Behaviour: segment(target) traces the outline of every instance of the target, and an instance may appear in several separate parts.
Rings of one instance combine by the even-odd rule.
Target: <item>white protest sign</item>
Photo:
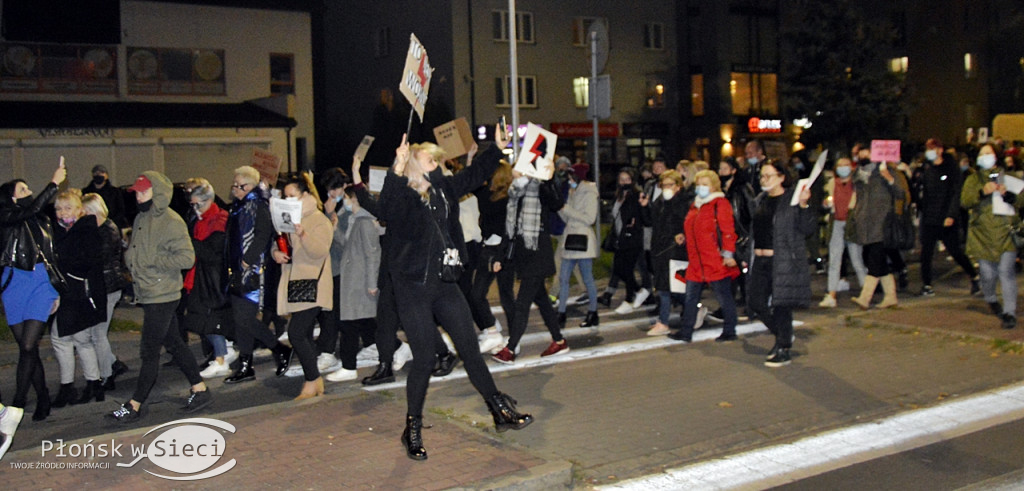
[[[669,259],[670,265],[668,272],[670,284],[670,292],[680,294],[686,293],[686,285],[685,276],[688,265],[688,261]]]
[[[419,116],[421,122],[423,121],[425,104],[427,100],[432,71],[425,49],[414,34],[410,34],[410,44],[400,85],[400,91],[410,103]]]
[[[546,181],[552,177],[554,172],[554,159],[557,135],[541,128],[533,123],[529,123],[527,129],[525,138],[515,165],[513,169],[527,176]]]
[[[375,137],[369,135],[365,135],[360,144],[357,148],[355,152],[354,157],[361,162],[364,160],[370,147],[374,141]]]
[[[298,200],[291,200],[275,198],[270,198],[270,209],[273,222],[275,229],[280,233],[292,233],[296,232],[295,225],[301,223],[302,207],[302,203]]]
[[[387,175],[388,169],[387,167],[381,167],[371,166],[369,172],[369,183],[368,188],[371,193],[378,193],[382,190],[384,181]]]
[[[995,191],[992,195],[993,215],[1009,216],[1013,216],[1017,213],[1013,206],[1007,203],[1002,199],[1002,195]],[[1002,177],[1004,185],[1009,192],[1019,195],[1024,189],[1024,180],[1008,175]]]
[[[800,195],[803,189],[809,189],[820,175],[824,167],[828,152],[827,150],[820,154],[815,164],[809,177],[804,179],[800,179],[796,185],[796,189],[791,199],[790,206],[796,206],[799,202]]]

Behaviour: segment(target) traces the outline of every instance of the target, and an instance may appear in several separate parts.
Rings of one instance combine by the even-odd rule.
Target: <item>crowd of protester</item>
[[[322,396],[325,382],[356,381],[359,360],[372,358],[377,368],[360,382],[365,385],[388,383],[411,361],[406,384],[408,408],[402,442],[410,459],[427,459],[421,432],[423,408],[430,377],[448,375],[460,361],[491,412],[498,431],[524,428],[534,419],[496,386],[483,357],[505,364],[515,364],[534,304],[552,340],[540,357],[558,356],[571,351],[563,333],[572,312],[583,316],[574,326],[598,328],[600,307],[611,308],[619,282],[626,287],[620,303],[606,315],[626,315],[651,304],[649,334],[687,343],[707,321],[722,324],[716,342],[736,341],[738,323],[759,319],[776,338],[764,365],[777,368],[792,362],[793,311],[812,304],[811,274],[827,272],[826,289],[818,307],[829,309],[847,301],[863,309],[895,307],[910,286],[905,254],[920,247],[921,296],[937,295],[932,268],[937,241],[964,272],[971,295],[982,295],[1003,329],[1015,328],[1023,201],[1013,191],[1024,187],[1018,149],[998,141],[955,151],[933,137],[910,162],[876,162],[862,143],[832,159],[811,187],[795,185],[812,172],[807,159],[771,160],[759,140],[748,141],[742,158],[725,157],[716,165],[682,160],[672,169],[663,155],[616,173],[613,197],[603,205],[587,164],[558,158],[553,178],[543,180],[519,173],[506,161],[507,134],[497,130],[494,143],[478,153],[475,145],[464,159],[449,159],[435,143],[401,144],[379,193],[371,193],[362,179],[362,162],[356,157],[350,169],[330,168],[315,182],[311,173],[283,176],[274,183],[247,165],[234,170],[229,203],[222,201],[205,175],[176,186],[161,172],[144,171],[125,192],[110,183],[106,167],[96,165],[84,190],[68,189],[63,163],[40,193],[18,178],[0,186],[0,282],[5,317],[19,348],[14,399],[0,410],[0,456],[9,446],[32,391],[35,395],[33,421],[46,420],[52,408],[102,401],[129,367],[114,354],[107,335],[115,307],[125,297],[143,309],[139,374],[130,400],[106,416],[124,424],[139,421],[158,375],[162,347],[190,384],[182,412],[193,414],[214,401],[207,379],[236,385],[257,379],[255,351],[269,350],[276,376],[303,376],[296,400]],[[301,204],[301,215],[288,232],[276,230],[270,211],[271,196]],[[61,383],[51,400],[39,348],[48,327]],[[599,296],[594,274],[603,250],[611,259],[607,289]],[[487,296],[495,279],[508,333],[492,312]],[[718,309],[710,313],[701,300],[706,286],[714,295]],[[198,338],[202,361],[187,344]],[[670,315],[677,306],[682,314],[674,327]],[[604,208],[606,229],[595,228]],[[85,378],[81,392],[75,386],[79,371]]]

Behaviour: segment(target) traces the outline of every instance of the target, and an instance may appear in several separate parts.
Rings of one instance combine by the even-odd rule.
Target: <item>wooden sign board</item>
[[[456,158],[467,154],[474,143],[474,136],[466,119],[463,117],[436,127],[433,131],[438,144],[445,152],[448,158]]]
[[[272,188],[276,183],[280,170],[281,162],[281,158],[275,154],[266,150],[259,148],[254,148],[250,164],[253,167],[261,174],[261,180],[267,182]]]

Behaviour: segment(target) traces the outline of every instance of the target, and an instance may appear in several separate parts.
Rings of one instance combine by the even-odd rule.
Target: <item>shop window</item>
[[[516,11],[516,40],[521,43],[534,43],[534,25],[532,12],[520,11]],[[508,10],[496,10],[492,12],[492,39],[495,41],[502,41],[507,42],[510,38],[508,30]]]
[[[645,49],[652,50],[664,50],[664,28],[662,23],[648,23],[644,25],[644,32],[643,45]]]
[[[733,115],[749,115],[753,114],[770,115],[778,114],[777,75],[773,73],[755,73],[731,72],[730,91],[732,106]]]
[[[696,74],[691,74],[691,112],[692,116],[704,116],[704,87],[703,74],[698,73]]]
[[[272,53],[270,56],[270,91],[272,95],[295,94],[294,66],[294,54]]]
[[[537,107],[536,77],[532,76],[518,76],[518,99],[519,107],[525,107],[530,108]],[[511,107],[511,81],[509,76],[495,78],[496,102],[496,106],[501,107]]]
[[[589,77],[577,77],[573,79],[573,88],[575,103],[576,108],[587,108],[589,105]]]
[[[646,104],[648,108],[665,108],[665,84],[659,80],[648,80],[647,85],[647,95]]]
[[[905,57],[898,57],[889,59],[889,68],[890,72],[895,73],[907,73],[909,64],[909,58],[904,56]]]
[[[576,17],[573,19],[572,30],[572,45],[582,47],[589,46],[589,38],[588,33],[591,26],[594,22],[603,23],[607,28],[607,19],[596,17]]]

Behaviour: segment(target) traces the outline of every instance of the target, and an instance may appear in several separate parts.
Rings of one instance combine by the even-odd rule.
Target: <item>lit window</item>
[[[645,49],[654,50],[664,50],[664,31],[663,24],[659,23],[648,23],[644,25],[644,32],[643,45]]]
[[[752,73],[732,72],[730,83],[730,91],[732,103],[732,111],[734,115],[750,115],[754,114],[767,115],[778,114],[777,75],[773,73]]]
[[[589,77],[577,77],[573,79],[573,86],[575,105],[578,108],[585,108],[589,106]]]
[[[532,12],[516,11],[516,38],[518,42],[525,43],[534,43],[534,25]],[[498,10],[492,11],[492,39],[495,41],[503,41],[507,42],[509,40],[508,29],[508,11]]]
[[[908,71],[909,57],[897,57],[889,60],[889,68],[890,72],[895,73],[905,73]]]
[[[649,80],[647,83],[647,101],[646,103],[649,108],[662,108],[666,105],[664,103],[665,97],[665,85],[661,81],[653,80]]]
[[[975,56],[971,53],[965,53],[964,58],[965,78],[969,79],[974,77],[976,73],[976,60]]]
[[[691,74],[691,112],[693,116],[704,116],[704,93],[703,74]]]
[[[518,76],[518,101],[519,107],[537,107],[536,81],[536,77],[532,76]],[[507,76],[495,78],[496,102],[496,106],[501,107],[511,107],[511,78]]]
[[[607,20],[603,18],[593,17],[577,17],[573,19],[572,30],[572,44],[575,46],[589,46],[589,38],[588,33],[591,26],[594,22],[601,22],[607,27]]]

